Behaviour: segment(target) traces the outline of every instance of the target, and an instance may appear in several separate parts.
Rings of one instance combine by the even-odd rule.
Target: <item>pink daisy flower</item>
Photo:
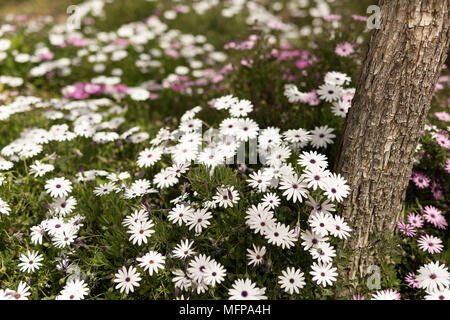
[[[387,289],[389,290],[380,290],[373,294],[372,295],[372,300],[400,300],[401,298],[400,294],[398,291],[391,289]]]
[[[415,273],[411,272],[410,273],[409,272],[405,278],[405,282],[407,282],[410,287],[414,288],[418,288],[419,286],[419,282],[416,278],[416,277]]]
[[[324,16],[323,19],[329,22],[338,21],[340,21],[342,17],[341,15],[333,14],[332,15]]]
[[[448,173],[450,173],[450,158],[448,158],[445,163],[444,170]]]
[[[422,235],[419,239],[418,241],[419,247],[421,250],[432,254],[441,252],[443,248],[442,241],[441,239],[433,236],[426,235]]]
[[[412,176],[412,180],[418,188],[422,189],[427,188],[430,184],[431,180],[422,173],[418,172],[417,172]]]
[[[442,147],[448,149],[450,149],[450,140],[443,134],[438,134],[436,137],[436,142]]]
[[[366,21],[369,19],[365,16],[355,15],[352,15],[352,19],[356,21]]]
[[[440,229],[445,229],[447,225],[447,223],[441,211],[433,206],[429,205],[431,206],[427,206],[423,209],[424,213],[423,217],[424,217],[427,222],[432,224],[436,227]]]
[[[442,121],[449,122],[450,120],[450,114],[449,114],[445,111],[441,111],[443,112],[435,112],[434,114],[438,119]]]
[[[423,219],[422,218],[419,214],[414,214],[416,213],[412,212],[407,217],[409,224],[416,228],[422,228],[424,223]]]
[[[436,200],[438,200],[443,196],[443,192],[440,184],[439,184],[434,181],[433,181],[431,186],[431,190],[433,195]]]
[[[356,294],[354,296],[353,294],[352,300],[365,300],[365,299],[364,295]]]
[[[345,57],[346,57],[352,54],[354,51],[353,45],[347,42],[342,43],[338,44],[337,45],[335,49],[335,53],[340,56]]]
[[[409,225],[411,224],[406,224],[402,221],[399,221],[397,224],[400,231],[404,234],[410,237],[413,237],[417,233],[413,226]]]

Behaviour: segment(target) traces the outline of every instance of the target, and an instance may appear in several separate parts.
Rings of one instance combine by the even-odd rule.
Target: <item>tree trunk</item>
[[[351,188],[351,193],[341,207],[342,214],[355,230],[344,246],[353,252],[348,267],[343,273],[351,280],[366,276],[368,265],[380,265],[379,260],[385,257],[375,257],[372,248],[378,238],[373,235],[393,235],[396,223],[400,219],[405,193],[412,170],[412,159],[425,123],[434,89],[448,51],[450,35],[450,0],[379,0],[381,11],[381,29],[373,31],[354,99],[346,120],[340,145],[335,170],[346,178]]]

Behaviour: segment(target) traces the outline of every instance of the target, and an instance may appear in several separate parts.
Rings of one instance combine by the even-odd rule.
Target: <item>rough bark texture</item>
[[[401,215],[405,193],[412,170],[413,155],[426,119],[434,89],[449,48],[450,30],[450,0],[380,0],[381,14],[381,29],[373,31],[368,52],[364,61],[362,73],[344,128],[335,169],[345,177],[353,189],[341,208],[343,216],[354,226],[354,231],[345,246],[353,251],[352,259],[345,273],[351,279],[364,276],[369,265],[377,264],[370,250],[376,240],[374,234],[392,234]]]

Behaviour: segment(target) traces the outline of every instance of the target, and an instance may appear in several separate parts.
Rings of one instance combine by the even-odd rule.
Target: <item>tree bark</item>
[[[343,273],[351,280],[366,276],[368,266],[379,263],[372,250],[374,242],[379,239],[375,234],[393,235],[396,223],[400,219],[407,186],[412,170],[412,159],[420,137],[420,132],[424,126],[435,86],[448,52],[450,36],[450,0],[379,0],[381,11],[381,29],[373,31],[357,89],[345,123],[338,153],[335,169],[346,178],[351,188],[351,193],[341,207],[342,214],[355,230],[344,246],[353,252],[348,267]]]

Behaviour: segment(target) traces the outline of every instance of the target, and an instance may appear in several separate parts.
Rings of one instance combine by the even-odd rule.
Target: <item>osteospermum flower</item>
[[[118,139],[119,139],[119,135],[115,132],[96,132],[92,138],[93,141],[97,143],[103,144],[114,141]]]
[[[444,168],[444,170],[448,173],[450,173],[450,158],[448,158],[445,163]]]
[[[326,264],[318,263],[314,262],[311,268],[310,274],[313,276],[312,280],[318,284],[324,287],[328,285],[332,286],[335,281],[338,274],[336,273],[337,268],[333,267],[331,263]]]
[[[300,289],[304,287],[306,283],[304,277],[304,273],[300,271],[300,269],[291,268],[287,268],[287,269],[282,271],[282,275],[278,277],[279,281],[278,282],[280,285],[282,289],[283,289],[290,294],[293,294],[294,292],[298,294]]]
[[[68,280],[65,286],[56,299],[59,300],[80,300],[84,299],[84,297],[88,295],[89,289],[87,285],[84,280],[78,279],[71,279],[69,280]]]
[[[194,229],[198,233],[202,232],[202,230],[210,225],[210,223],[209,219],[213,218],[212,217],[212,214],[206,209],[198,209],[193,213],[189,215],[188,215],[187,219],[186,224],[189,228],[189,230]]]
[[[158,148],[147,148],[142,151],[139,154],[137,162],[137,165],[142,168],[146,168],[152,166],[158,161],[161,159],[162,153],[163,155],[162,149]]]
[[[352,230],[344,220],[344,218],[339,216],[335,215],[328,225],[328,230],[331,235],[340,239],[345,239],[349,237]]]
[[[441,264],[437,261],[435,262],[431,262],[420,267],[418,271],[417,279],[419,282],[419,287],[428,291],[428,292],[432,292],[438,290],[442,290],[448,288],[450,285],[450,274],[447,267],[443,264]]]
[[[128,239],[134,244],[142,245],[142,243],[147,243],[148,239],[155,231],[151,228],[154,226],[153,221],[150,220],[142,222],[138,222],[129,226],[129,230],[126,231],[131,234],[130,238]]]
[[[296,235],[294,230],[292,230],[287,226],[279,222],[266,230],[265,237],[268,242],[283,248],[288,248],[292,247],[297,240],[298,239]]]
[[[444,290],[439,290],[432,292],[428,292],[426,296],[425,295],[425,300],[450,300],[450,289],[442,289]]]
[[[195,211],[194,209],[188,205],[182,204],[177,204],[175,208],[174,208],[169,212],[168,219],[170,221],[174,224],[178,224],[180,226],[188,221],[188,217],[196,212]]]
[[[326,179],[325,195],[332,201],[337,200],[335,201],[341,202],[348,196],[350,189],[348,185],[346,180],[339,174],[331,173]]]
[[[330,171],[318,167],[316,168],[306,169],[302,175],[301,176],[302,180],[307,183],[307,187],[312,189],[315,190],[318,188],[323,189],[321,190],[326,190],[327,188],[326,178],[331,174]]]
[[[422,235],[419,239],[418,241],[419,247],[422,251],[427,251],[427,252],[432,254],[439,253],[441,252],[443,248],[442,241],[441,239],[434,236],[426,235]]]
[[[10,210],[11,210],[8,204],[0,198],[0,213],[2,214],[9,215]]]
[[[231,95],[227,95],[222,97],[221,97],[214,100],[213,103],[214,108],[215,108],[218,110],[228,109],[233,105],[234,105],[239,102],[239,99]]]
[[[236,103],[232,105],[231,106],[229,110],[230,114],[235,117],[244,117],[248,115],[253,109],[253,104],[248,100],[243,99]]]
[[[163,269],[164,267],[165,261],[165,257],[159,253],[154,251],[150,251],[141,257],[136,259],[139,263],[139,266],[149,271],[150,277],[154,273],[158,273],[159,269]]]
[[[345,118],[351,105],[349,102],[341,100],[338,101],[333,103],[332,107],[332,111],[334,115]]]
[[[266,288],[259,288],[255,286],[257,285],[253,283],[248,279],[237,279],[234,283],[232,287],[228,292],[230,300],[259,300],[268,299],[265,295]]]
[[[177,178],[175,173],[169,168],[167,168],[162,170],[157,174],[156,174],[153,180],[153,182],[157,187],[162,189],[165,188],[170,187],[178,183],[179,179]]]
[[[56,233],[52,241],[55,246],[59,248],[63,248],[67,246],[68,246],[74,242],[77,236],[77,229],[73,228],[66,227],[60,232]]]
[[[298,164],[308,169],[312,170],[318,167],[324,169],[328,166],[327,158],[325,155],[315,152],[317,151],[312,151],[310,152],[302,152],[298,160]]]
[[[332,144],[333,140],[332,139],[336,137],[336,135],[332,133],[335,129],[329,127],[325,125],[325,126],[316,127],[315,129],[311,131],[311,144],[314,148],[318,149],[319,148],[326,148],[328,144]]]
[[[288,130],[283,133],[283,135],[286,141],[296,146],[298,146],[298,148],[302,148],[306,146],[307,144],[311,139],[311,133],[308,131],[301,128],[297,129],[294,129]]]
[[[312,248],[311,248],[310,252],[312,256],[312,258],[318,260],[319,262],[326,263],[331,263],[334,256],[335,257],[336,256],[336,252],[335,250],[329,243],[325,242],[321,242],[316,246]]]
[[[42,225],[38,225],[30,228],[31,232],[30,234],[31,238],[31,242],[34,244],[42,244],[43,236],[45,233],[45,229]]]
[[[415,273],[411,272],[409,272],[405,277],[405,282],[411,287],[415,288],[419,288],[419,281],[418,281],[416,276]]]
[[[259,127],[257,123],[253,120],[249,118],[244,118],[246,119],[240,119],[237,124],[236,135],[237,139],[243,141],[247,141],[250,139],[255,139],[257,136],[259,129]]]
[[[259,247],[253,244],[253,250],[249,249],[247,249],[247,258],[249,261],[248,265],[252,265],[256,266],[262,263],[263,262],[263,258],[266,252],[266,248],[265,246]]]
[[[174,283],[175,288],[178,288],[182,290],[188,290],[193,284],[193,282],[189,277],[184,271],[180,269],[177,269],[172,272],[174,276],[172,280]]]
[[[330,84],[322,84],[317,91],[318,96],[319,95],[320,99],[324,100],[327,102],[331,102],[339,100],[341,97],[343,92],[341,87],[336,85]],[[314,135],[314,132],[311,133]]]
[[[304,197],[305,198],[308,196],[309,192],[307,188],[307,183],[305,182],[295,174],[295,175],[288,177],[284,178],[281,180],[279,188],[284,191],[282,196],[286,196],[286,199],[289,200],[292,198],[292,203],[297,201],[302,202]]]
[[[319,244],[323,242],[328,241],[328,237],[317,234],[309,230],[304,231],[306,232],[301,233],[301,239],[304,241],[300,244],[304,247],[304,250],[309,250],[310,248],[314,248],[318,246]]]
[[[185,240],[184,242],[182,241],[173,249],[172,254],[175,257],[181,259],[185,259],[197,253],[192,249],[192,247],[194,242],[193,241]]]
[[[263,204],[258,204],[257,206],[253,206],[249,208],[246,212],[246,223],[250,229],[254,230],[254,232],[262,235],[266,234],[269,229],[274,225],[276,221],[274,217],[273,213],[269,208],[262,205]]]
[[[7,170],[11,169],[14,165],[13,162],[6,160],[0,157],[0,170]],[[3,149],[2,152],[3,154]]]
[[[134,292],[134,288],[139,286],[139,282],[141,279],[139,271],[138,273],[135,267],[131,266],[130,265],[128,271],[124,265],[121,270],[119,270],[115,275],[115,279],[112,281],[118,284],[114,287],[117,289],[120,289],[120,293],[126,292],[124,293],[127,294],[130,292]]]
[[[46,183],[44,187],[48,194],[54,198],[58,198],[65,197],[72,191],[72,182],[67,179],[63,177],[58,177],[46,181]]]
[[[53,171],[54,170],[54,166],[50,164],[45,164],[40,162],[36,160],[34,164],[32,165],[30,165],[30,173],[34,175],[36,177],[40,177],[44,175],[49,172]]]
[[[149,219],[148,213],[146,210],[140,209],[142,210],[135,210],[132,214],[127,216],[122,222],[124,226],[130,226],[136,224],[140,222],[142,223],[148,221]]]
[[[314,233],[318,234],[322,236],[326,236],[329,234],[329,230],[333,228],[333,224],[334,220],[332,215],[321,212],[316,212],[312,214],[311,214],[309,218],[308,223],[312,229]]]
[[[347,57],[353,53],[354,51],[353,45],[347,42],[343,42],[345,43],[340,43],[336,45],[335,52],[336,54],[343,57]]]
[[[18,286],[17,289],[18,290],[8,290],[8,292],[6,292],[5,296],[7,296],[7,299],[16,300],[28,300],[28,298],[27,297],[31,295],[30,288],[25,282],[20,281]]]
[[[19,265],[21,271],[31,273],[39,269],[42,265],[41,261],[43,260],[43,256],[36,251],[27,251],[27,253],[20,256],[19,259],[22,262]]]
[[[246,180],[249,184],[251,187],[256,189],[260,192],[265,192],[266,190],[270,185],[270,178],[260,170],[254,172],[249,175],[249,179]]]
[[[96,196],[101,196],[109,194],[113,191],[115,191],[117,190],[117,186],[112,182],[107,182],[96,187],[93,192]]]
[[[418,188],[423,189],[427,187],[429,187],[431,180],[422,173],[418,172],[417,172],[413,175],[412,180]]]
[[[398,291],[391,289],[387,289],[389,290],[380,290],[373,294],[372,295],[372,300],[400,300],[401,298],[400,294]]]
[[[422,218],[420,215],[416,214],[413,212],[411,212],[408,216],[407,218],[410,225],[416,228],[422,228],[424,223]]]
[[[201,255],[195,257],[190,261],[189,266],[187,270],[189,275],[194,281],[198,282],[202,281],[205,274],[206,269],[214,260],[210,257],[203,254],[199,254]]]
[[[216,194],[213,198],[214,201],[221,207],[227,208],[228,207],[233,207],[233,205],[237,203],[240,199],[238,191],[234,190],[234,186],[227,187],[223,187],[223,186],[219,188],[218,189]]]
[[[269,193],[266,193],[262,199],[262,205],[267,207],[271,209],[273,209],[279,206],[281,200],[280,199],[275,193]]]
[[[423,210],[424,211],[424,215],[423,216],[427,222],[428,222],[441,229],[445,229],[447,225],[445,218],[440,210],[433,206],[429,205],[430,206],[425,206]]]
[[[403,221],[399,221],[397,224],[398,227],[401,232],[406,235],[410,237],[412,237],[417,234],[417,232],[413,226],[409,224],[405,224]]]
[[[73,197],[71,196],[67,198],[59,198],[55,199],[51,205],[51,206],[55,211],[55,213],[64,216],[72,212],[75,208],[77,204],[77,200]]]
[[[223,265],[215,261],[213,261],[207,265],[204,274],[204,279],[203,277],[204,282],[208,285],[214,286],[224,281],[226,273],[226,270]]]

